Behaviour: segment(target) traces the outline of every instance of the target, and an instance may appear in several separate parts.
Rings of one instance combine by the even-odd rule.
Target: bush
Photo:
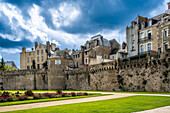
[[[62,91],[58,89],[57,88],[57,93],[60,94],[62,94]]]
[[[34,95],[32,91],[31,90],[27,90],[25,93],[25,95],[29,96],[33,96]]]

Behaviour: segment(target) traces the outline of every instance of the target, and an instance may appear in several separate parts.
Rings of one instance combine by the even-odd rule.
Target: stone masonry
[[[76,69],[68,71],[59,69],[57,70],[27,70],[7,72],[0,72],[0,83],[3,83],[0,87],[3,87],[5,89],[47,89],[63,89],[86,90],[97,90],[120,91],[137,91],[160,92],[170,92],[170,67],[167,61],[162,59],[158,60],[153,60],[149,62],[143,59],[143,60],[134,61],[128,62],[119,62],[119,66],[117,62],[113,62],[96,65],[90,66],[86,68]]]

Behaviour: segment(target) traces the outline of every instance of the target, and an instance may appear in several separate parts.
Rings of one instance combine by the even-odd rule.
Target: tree
[[[34,61],[33,59],[32,64],[33,69],[35,69],[35,59]]]
[[[42,64],[43,66],[43,68],[48,69],[47,61],[46,61]]]
[[[5,71],[5,63],[3,57],[1,60],[0,70]]]
[[[5,71],[12,71],[17,70],[15,68],[11,66],[5,65],[4,68]]]

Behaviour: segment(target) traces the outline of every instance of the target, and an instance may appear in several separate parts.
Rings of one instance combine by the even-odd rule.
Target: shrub
[[[62,91],[58,89],[57,88],[57,93],[60,94],[62,94]]]
[[[75,92],[71,92],[71,94],[73,97],[76,96]]]
[[[25,93],[25,95],[29,96],[33,96],[33,92],[31,90],[27,90]]]

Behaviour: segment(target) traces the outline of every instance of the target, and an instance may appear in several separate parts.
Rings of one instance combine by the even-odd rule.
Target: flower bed
[[[22,93],[16,92],[17,93],[5,92],[6,91],[2,92],[4,93],[0,92],[0,103],[3,102],[19,101],[27,100],[40,99],[54,98],[63,97],[71,97],[80,96],[89,95],[89,94],[85,92],[85,93],[80,92],[76,93],[75,92],[67,93],[58,92],[60,93],[56,92],[57,93],[34,93],[30,90],[28,91],[24,92],[26,93]]]

